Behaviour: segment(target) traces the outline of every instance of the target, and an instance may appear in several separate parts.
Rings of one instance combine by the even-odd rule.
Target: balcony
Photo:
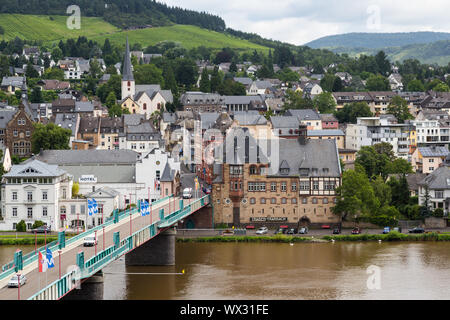
[[[33,199],[26,198],[25,200],[24,198],[24,204],[36,204],[36,201]]]

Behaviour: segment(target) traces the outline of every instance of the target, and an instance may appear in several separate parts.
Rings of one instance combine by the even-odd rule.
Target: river
[[[334,299],[447,299],[450,295],[450,243],[428,242],[409,242],[389,243],[367,242],[344,242],[340,243],[295,243],[294,245],[274,243],[176,243],[176,267],[126,267],[124,257],[104,269],[104,299],[120,300],[125,299],[239,299],[261,300],[266,299]],[[370,265],[379,267],[380,289],[368,289],[367,282],[368,276],[367,269]],[[15,248],[7,246],[0,246],[0,262],[4,264],[11,259]],[[179,273],[184,269],[186,274],[170,274]],[[134,275],[128,273],[151,273]],[[26,247],[24,252],[34,249]]]

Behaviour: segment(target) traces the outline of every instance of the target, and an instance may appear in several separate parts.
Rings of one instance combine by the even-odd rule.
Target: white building
[[[394,116],[388,115],[383,115],[380,117],[363,117],[357,118],[357,124],[348,124],[346,130],[346,142],[345,147],[351,149],[359,151],[362,146],[370,146],[379,143],[386,142],[392,144],[394,155],[408,160],[409,144],[409,132],[412,127],[408,124],[398,124]]]
[[[53,230],[57,230],[65,225],[66,215],[60,214],[59,201],[66,199],[71,199],[72,193],[73,177],[56,165],[50,165],[37,160],[32,159],[22,164],[12,166],[11,171],[3,176],[2,197],[1,206],[3,219],[0,224],[0,230],[15,230],[17,224],[23,219],[27,225],[27,229],[31,229],[35,221],[40,220],[47,224]]]

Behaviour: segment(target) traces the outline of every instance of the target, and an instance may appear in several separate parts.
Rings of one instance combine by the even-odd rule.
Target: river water
[[[340,243],[295,243],[294,245],[273,243],[176,243],[176,267],[126,267],[124,257],[104,269],[104,299],[120,300],[125,299],[248,299],[252,300],[273,299],[277,300],[326,299],[446,299],[450,296],[450,243],[425,242],[380,243],[376,242],[344,242]],[[369,266],[379,267],[380,289],[368,289],[367,282],[370,275],[366,272]],[[0,249],[0,262],[3,264],[11,260],[15,248],[3,246]],[[135,276],[128,273],[144,273]],[[23,252],[34,249],[26,247]],[[180,273],[184,268],[185,274],[173,274]]]

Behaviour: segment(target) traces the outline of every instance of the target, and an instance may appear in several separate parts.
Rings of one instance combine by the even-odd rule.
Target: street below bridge
[[[119,231],[121,240],[129,236],[135,232],[143,228],[159,221],[159,210],[163,208],[165,217],[170,213],[180,209],[179,204],[180,197],[174,197],[152,206],[151,214],[147,216],[141,216],[140,212],[134,213],[131,217],[131,223],[128,215],[116,224],[112,224],[106,227],[97,231],[97,247],[83,247],[83,239],[80,239],[73,243],[62,249],[60,256],[57,250],[53,251],[54,267],[49,269],[44,273],[38,273],[38,260],[30,264],[34,267],[29,272],[25,273],[27,280],[26,284],[20,287],[20,299],[24,300],[31,297],[49,284],[55,281],[68,272],[72,266],[76,266],[76,257],[79,252],[84,252],[84,261],[87,261],[103,250],[113,245],[113,234]],[[11,277],[0,282],[3,287],[0,290],[0,300],[15,300],[19,299],[18,288],[7,288],[7,282]],[[185,199],[184,205],[188,205],[197,199]],[[29,265],[23,268],[28,269]],[[23,271],[18,271],[22,275]]]

